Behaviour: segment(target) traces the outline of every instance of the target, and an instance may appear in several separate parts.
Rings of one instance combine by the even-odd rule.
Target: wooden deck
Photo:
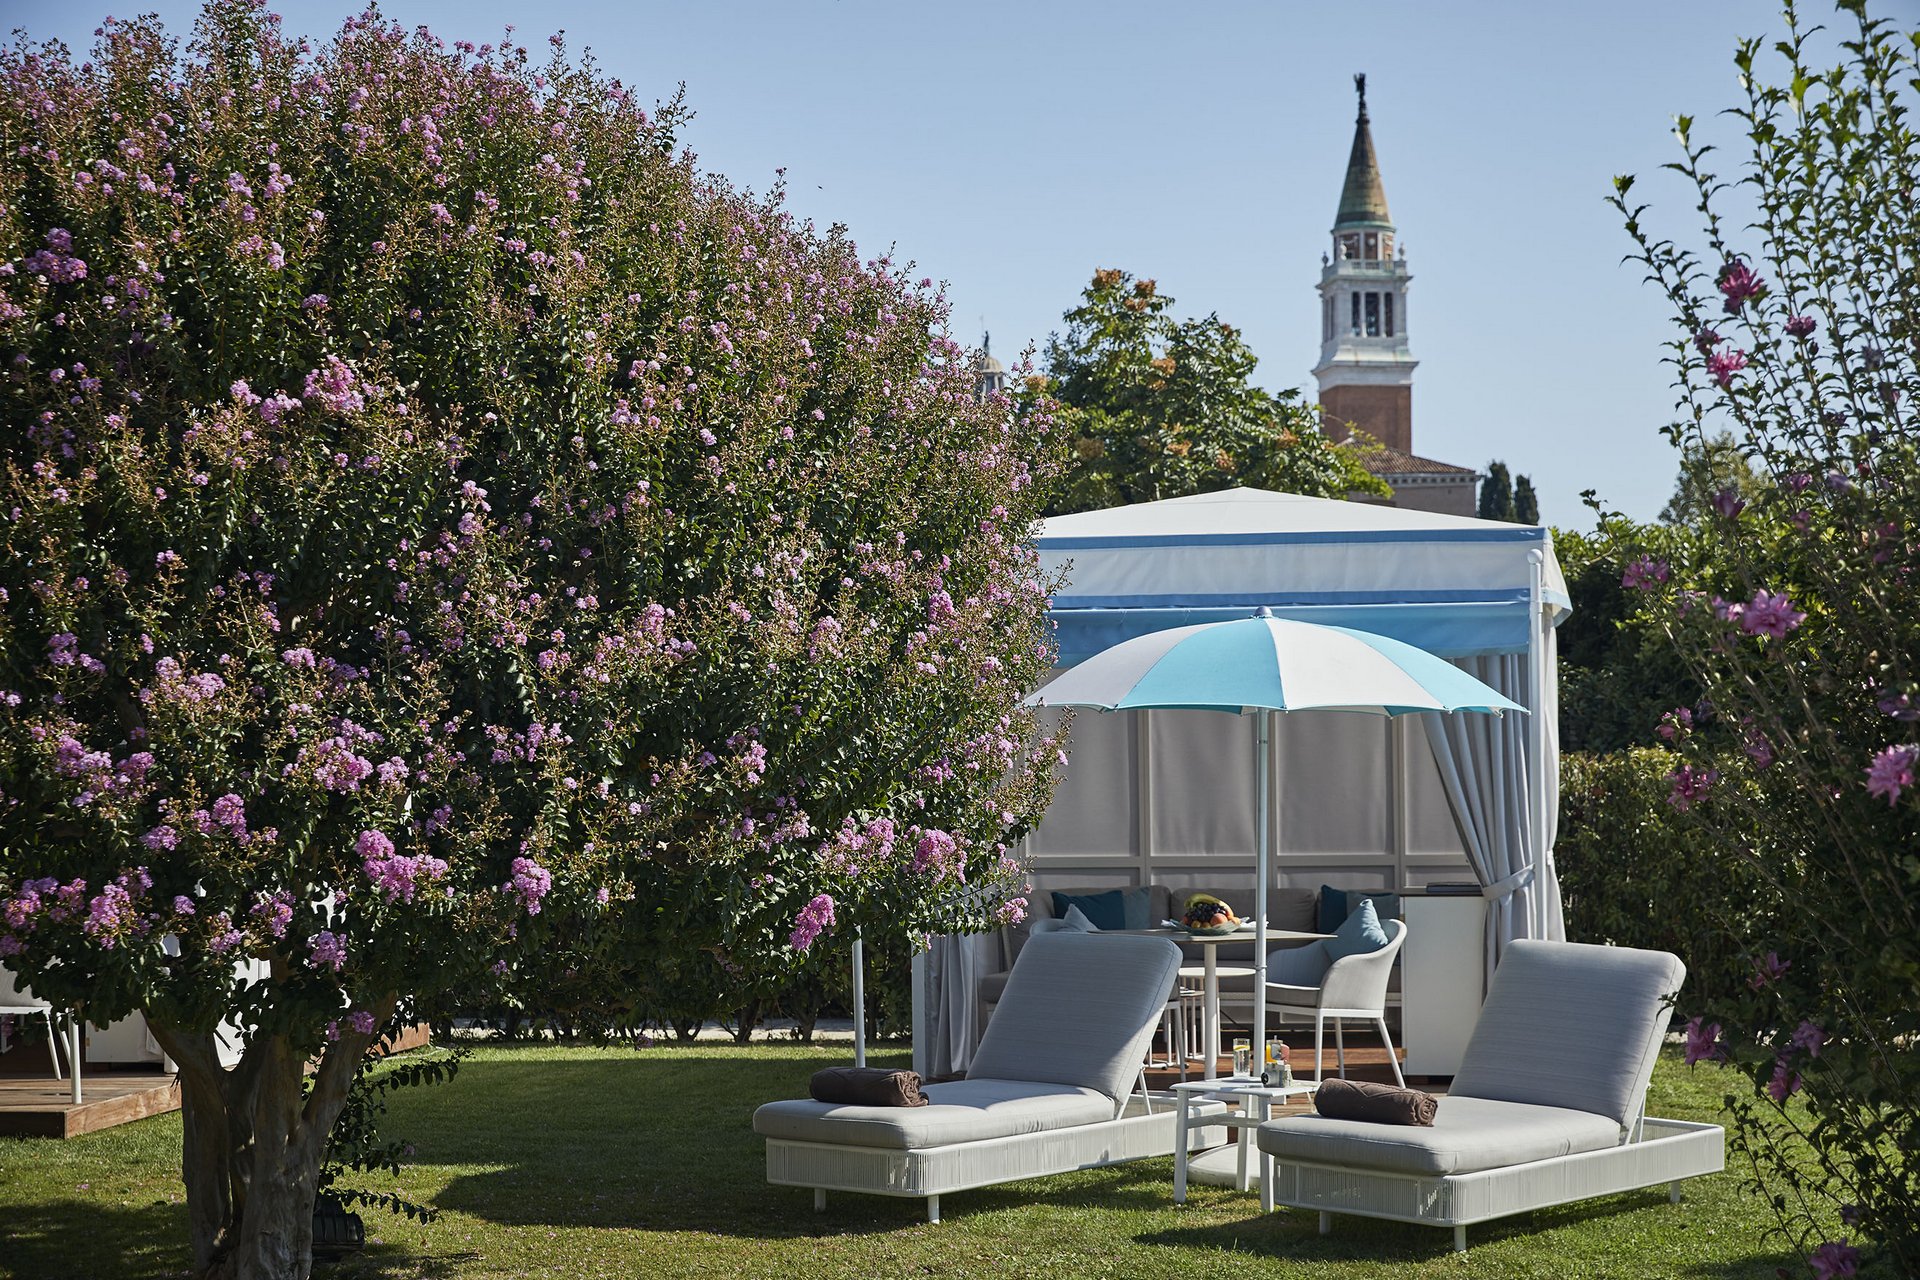
[[[82,1105],[72,1105],[70,1080],[52,1078],[43,1044],[17,1047],[0,1062],[0,1135],[69,1138],[179,1109],[181,1096],[175,1077],[155,1066],[129,1069],[96,1066],[82,1072]],[[432,1042],[427,1024],[417,1024],[397,1033],[393,1053],[419,1048]]]
[[[69,1138],[178,1109],[181,1097],[174,1076],[156,1071],[103,1071],[82,1076],[83,1103],[76,1107],[71,1102],[71,1082],[53,1079],[50,1072],[36,1076],[0,1075],[0,1135]]]
[[[1384,1045],[1370,1032],[1350,1030],[1346,1037],[1346,1073],[1348,1078],[1387,1084],[1395,1083]],[[1291,1052],[1291,1064],[1297,1077],[1310,1080],[1313,1075],[1313,1038],[1310,1030],[1303,1036],[1290,1027],[1284,1037]],[[1178,1068],[1149,1067],[1146,1072],[1150,1089],[1165,1089],[1182,1078]],[[1323,1066],[1329,1078],[1339,1072],[1332,1036],[1328,1033]],[[1438,1083],[1422,1078],[1411,1078],[1407,1084],[1430,1092],[1445,1093],[1444,1080]],[[1188,1061],[1186,1079],[1201,1079],[1202,1062],[1198,1059]],[[1217,1065],[1217,1075],[1226,1076],[1232,1072],[1231,1054],[1223,1054]],[[1229,1042],[1233,1037],[1230,1030],[1222,1039]],[[1296,1108],[1309,1105],[1303,1098]],[[1395,1051],[1403,1059],[1405,1051]]]

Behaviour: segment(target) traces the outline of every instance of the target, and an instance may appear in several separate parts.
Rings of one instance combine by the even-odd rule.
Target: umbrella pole
[[[1262,1074],[1268,1069],[1265,1058],[1266,1026],[1265,990],[1267,971],[1268,918],[1268,884],[1270,877],[1269,802],[1269,749],[1272,712],[1263,709],[1258,712],[1257,756],[1258,794],[1255,905],[1255,944],[1253,1004],[1253,1051],[1257,1065],[1255,1075]]]

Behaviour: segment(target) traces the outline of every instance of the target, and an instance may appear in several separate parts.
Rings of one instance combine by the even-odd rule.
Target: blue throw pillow
[[[1336,961],[1348,956],[1372,953],[1385,947],[1389,940],[1371,899],[1363,898],[1360,904],[1324,944],[1330,960]]]
[[[1127,928],[1125,896],[1122,890],[1115,889],[1101,893],[1085,895],[1071,895],[1055,891],[1052,895],[1053,914],[1057,919],[1065,919],[1070,909],[1077,907],[1094,928],[1100,930],[1119,930]]]
[[[1352,913],[1362,899],[1372,899],[1380,919],[1403,917],[1403,909],[1400,896],[1396,893],[1337,889],[1323,884],[1318,898],[1317,931],[1323,933],[1333,933]]]
[[[1035,935],[1057,933],[1085,933],[1099,931],[1076,906],[1071,906],[1064,917],[1055,919],[1044,919],[1036,921],[1031,928],[1031,934]]]

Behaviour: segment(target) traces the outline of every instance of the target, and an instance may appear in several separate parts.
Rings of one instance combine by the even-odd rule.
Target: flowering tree
[[[1920,153],[1908,116],[1915,36],[1866,15],[1863,0],[1843,0],[1846,60],[1829,70],[1813,65],[1807,28],[1789,3],[1778,86],[1763,79],[1761,43],[1743,42],[1737,58],[1748,100],[1733,110],[1751,147],[1733,184],[1718,178],[1686,118],[1679,119],[1680,170],[1706,216],[1705,254],[1649,233],[1622,177],[1615,199],[1651,278],[1669,295],[1681,329],[1670,349],[1685,412],[1673,438],[1699,451],[1724,427],[1761,481],[1714,494],[1692,534],[1627,564],[1624,578],[1700,680],[1704,701],[1670,711],[1661,726],[1675,753],[1665,798],[1671,812],[1703,827],[1760,901],[1722,898],[1721,921],[1749,947],[1749,982],[1689,1010],[1688,1061],[1716,1060],[1752,1081],[1736,1108],[1736,1143],[1818,1276],[1853,1275],[1861,1236],[1876,1241],[1901,1275],[1920,1267],[1920,1062],[1911,1050],[1920,1022],[1920,792],[1914,785],[1920,754],[1920,613],[1912,605],[1920,543],[1920,474],[1913,403],[1920,390],[1920,312],[1915,312],[1916,190]],[[1721,218],[1729,200],[1741,201],[1737,228]]]
[[[1214,315],[1180,322],[1169,314],[1174,300],[1151,279],[1136,279],[1120,269],[1099,269],[1077,305],[1065,314],[1067,331],[1048,340],[1046,378],[1032,384],[1064,405],[1062,426],[1073,438],[1073,456],[1052,509],[1059,513],[1175,497],[1243,484],[1314,496],[1344,498],[1354,491],[1390,497],[1386,484],[1366,471],[1356,450],[1336,444],[1321,432],[1316,411],[1301,402],[1297,389],[1272,395],[1249,381],[1258,360],[1237,330]]]
[[[1052,453],[1046,404],[979,403],[931,286],[789,218],[779,197],[741,194],[674,152],[679,106],[651,115],[589,65],[406,33],[369,12],[317,51],[244,0],[218,0],[180,51],[150,21],[106,24],[91,62],[22,40],[0,58],[0,390],[8,424],[0,459],[0,957],[40,995],[104,1021],[140,1009],[181,1070],[189,1215],[196,1268],[208,1276],[304,1275],[319,1155],[364,1050],[408,1002],[505,973],[558,938],[601,937],[630,956],[706,954],[738,968],[783,963],[830,931],[868,922],[901,935],[985,926],[1022,910],[1008,844],[1045,806],[1055,754],[1017,704],[1050,663],[1035,558],[1023,542]],[[224,1070],[214,1040],[223,1018],[243,1030],[245,1054]]]

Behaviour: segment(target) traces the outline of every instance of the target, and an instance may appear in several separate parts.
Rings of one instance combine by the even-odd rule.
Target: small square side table
[[[1178,1098],[1175,1144],[1174,1203],[1181,1204],[1185,1202],[1189,1172],[1188,1135],[1192,1120],[1192,1101],[1196,1098],[1239,1103],[1242,1117],[1237,1129],[1237,1189],[1249,1191],[1249,1155],[1254,1146],[1252,1129],[1271,1117],[1273,1102],[1312,1095],[1317,1085],[1298,1081],[1288,1085],[1263,1085],[1257,1078],[1229,1077],[1210,1080],[1180,1082],[1171,1086]],[[1271,1212],[1274,1206],[1271,1179],[1271,1157],[1259,1151],[1257,1168],[1263,1212]],[[1219,1115],[1203,1117],[1201,1122],[1209,1127],[1221,1124]]]

